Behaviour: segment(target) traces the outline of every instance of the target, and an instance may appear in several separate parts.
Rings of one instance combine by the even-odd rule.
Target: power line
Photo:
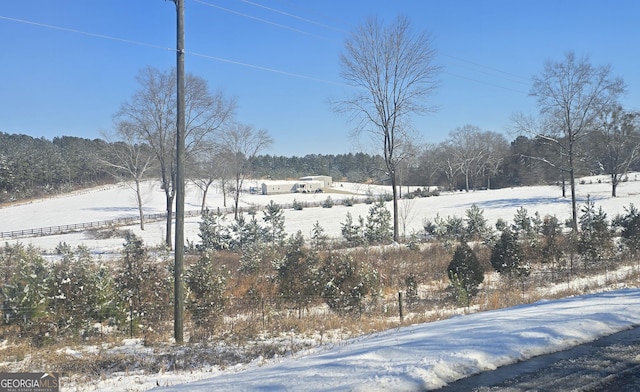
[[[261,18],[223,7],[210,3],[200,0],[190,0],[192,1],[209,7],[214,8],[230,13],[261,22],[281,28],[289,30],[306,35],[316,35],[309,32],[291,27],[286,25],[274,22]]]
[[[146,47],[176,52],[176,48],[168,48],[157,45],[126,39],[74,29],[47,24],[20,19],[8,17],[0,15],[0,19],[41,27],[51,29],[93,37]],[[184,53],[194,56],[217,61],[279,74],[333,85],[344,86],[344,84],[337,82],[305,75],[276,69],[267,67],[238,61],[210,55],[188,51]]]
[[[157,49],[172,51],[174,51],[177,49],[164,47],[157,45],[142,42],[133,40],[120,38],[106,35],[88,32],[75,29],[68,28],[47,24],[20,19],[8,17],[0,15],[0,19],[21,23],[61,31],[79,34],[87,36],[110,40],[125,43]]]
[[[325,24],[303,17],[290,13],[283,11],[270,7],[265,6],[251,1],[245,0],[239,0],[239,1],[273,12],[296,19],[328,29],[335,31],[345,33],[349,32],[329,25]]]
[[[95,33],[64,27],[21,19],[4,16],[0,15],[0,19],[35,26],[97,38],[109,40],[139,46],[175,52],[176,48],[169,48],[157,45],[134,40],[121,38],[108,35]],[[206,54],[189,51],[185,51],[186,54],[207,59],[264,71],[297,78],[328,84],[340,86],[346,86],[344,83],[318,78],[306,75],[243,62]],[[300,30],[292,28],[231,10],[208,3],[201,0],[192,0],[192,1],[238,14],[238,15],[308,35],[313,35]],[[447,72],[444,73],[452,76],[497,88],[515,92],[527,95],[528,93],[518,90],[486,82],[469,77]],[[460,61],[464,62],[505,74],[524,79],[517,75],[453,56],[445,54],[444,56]],[[505,79],[515,82],[523,83],[506,78]]]

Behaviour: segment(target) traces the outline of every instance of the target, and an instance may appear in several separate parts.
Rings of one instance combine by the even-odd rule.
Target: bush
[[[331,196],[327,196],[327,198],[322,202],[321,206],[324,208],[332,208],[334,204],[334,202]]]
[[[304,206],[305,208],[305,203],[297,201],[296,199],[293,200],[293,204],[292,206],[294,210],[299,210],[297,211],[303,210]]]
[[[356,200],[352,197],[348,198],[343,199],[342,204],[347,207],[350,207],[354,205],[355,201]]]

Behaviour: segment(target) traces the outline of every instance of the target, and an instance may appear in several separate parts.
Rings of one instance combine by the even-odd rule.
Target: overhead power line
[[[93,37],[115,41],[130,44],[158,49],[171,51],[175,51],[175,48],[169,48],[157,45],[142,42],[133,40],[120,38],[106,35],[88,32],[75,29],[68,28],[47,24],[20,19],[8,17],[0,15],[0,19],[21,23],[46,28]]]

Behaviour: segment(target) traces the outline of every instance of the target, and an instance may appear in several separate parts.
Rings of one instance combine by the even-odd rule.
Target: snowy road
[[[593,392],[618,391],[640,391],[640,328],[633,328],[569,350],[542,356],[523,362],[467,378],[439,390],[443,392],[510,392],[533,391],[589,391]]]

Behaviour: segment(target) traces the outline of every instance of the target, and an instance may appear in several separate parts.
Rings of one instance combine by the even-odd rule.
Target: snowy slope
[[[396,329],[357,339],[336,347],[316,349],[316,353],[272,361],[263,365],[259,363],[222,372],[212,378],[185,384],[175,384],[186,378],[173,375],[155,377],[161,385],[172,385],[156,390],[161,391],[357,391],[414,391],[439,388],[455,380],[480,372],[494,369],[539,355],[558,351],[636,326],[640,324],[640,289],[619,291],[527,305],[457,317],[441,321]]]
[[[401,210],[406,211],[406,234],[423,232],[423,221],[432,220],[438,215],[444,218],[451,216],[464,217],[465,210],[474,204],[484,210],[484,215],[491,225],[498,219],[511,221],[517,209],[524,206],[531,216],[535,213],[554,215],[562,222],[571,217],[570,199],[561,197],[560,189],[552,185],[468,192],[443,193],[439,196],[399,201]],[[128,187],[121,185],[105,188],[98,188],[69,195],[10,206],[0,207],[0,232],[88,222],[117,218],[137,216],[134,194]],[[266,205],[271,200],[282,205],[291,204],[293,200],[311,202],[323,202],[329,195],[337,204],[332,208],[312,207],[297,211],[290,208],[285,210],[285,229],[291,234],[300,230],[305,237],[309,238],[314,223],[319,222],[329,237],[340,237],[340,225],[346,221],[346,214],[350,211],[355,221],[359,215],[366,216],[371,205],[357,204],[351,207],[342,206],[337,201],[353,195],[327,192],[316,194],[253,195],[245,194],[241,199],[241,205],[244,209],[251,205]],[[579,203],[584,203],[588,195],[611,217],[623,212],[623,208],[631,203],[640,204],[640,182],[634,173],[629,181],[619,185],[617,198],[610,197],[610,184],[606,183],[606,177],[586,179],[577,188]],[[96,240],[86,233],[67,234],[35,238],[21,238],[10,242],[32,243],[44,249],[53,249],[61,240],[73,245],[82,243],[97,253],[117,252],[121,249],[123,240],[119,238]],[[164,211],[164,193],[156,184],[148,183],[144,195],[144,213],[160,213]],[[127,227],[143,238],[148,245],[162,244],[164,237],[164,222],[155,222],[146,224],[146,230],[142,231],[136,225]],[[376,194],[390,193],[390,188],[347,183],[333,183],[337,191],[349,191],[362,196],[369,192]],[[192,242],[199,242],[199,217],[185,219],[185,238]],[[187,189],[186,211],[199,210],[201,202],[200,190],[192,186]],[[207,200],[207,207],[213,210],[224,205],[222,194],[215,187],[210,190]],[[388,203],[387,209],[391,210],[392,206]],[[232,203],[229,198],[227,205]]]

